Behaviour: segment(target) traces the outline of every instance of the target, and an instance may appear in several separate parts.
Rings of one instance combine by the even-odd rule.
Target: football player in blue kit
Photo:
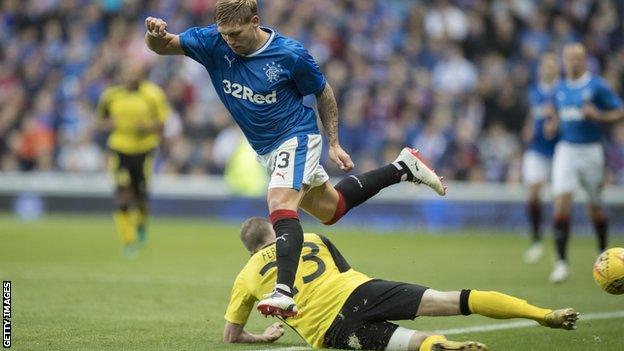
[[[258,155],[258,159],[270,175],[267,198],[271,221],[276,233],[277,283],[274,290],[258,303],[258,309],[262,314],[289,317],[297,315],[297,308],[292,297],[296,292],[294,282],[303,242],[303,230],[300,224],[297,210],[301,208],[325,224],[333,224],[352,208],[364,202],[387,186],[403,181],[426,184],[442,196],[446,190],[440,179],[421,159],[417,150],[404,148],[395,162],[363,174],[349,176],[333,187],[326,172],[319,163],[322,142],[315,111],[303,104],[303,96],[316,95],[318,113],[329,144],[329,158],[344,171],[350,171],[354,165],[349,155],[341,147],[337,136],[338,124],[337,104],[333,92],[314,59],[299,42],[281,35],[274,29],[260,25],[256,0],[217,0],[215,6],[215,24],[200,28],[191,28],[177,35],[167,32],[167,23],[159,18],[148,17],[145,21],[146,30],[145,41],[150,50],[162,55],[185,55],[202,64],[207,70],[218,95]]]
[[[560,83],[555,93],[555,104],[557,112],[560,141],[556,146],[553,161],[553,194],[555,198],[554,209],[554,234],[558,257],[550,277],[551,282],[558,283],[565,281],[569,276],[570,272],[567,259],[567,245],[570,229],[570,216],[574,191],[581,186],[587,194],[587,213],[593,223],[598,241],[598,250],[603,251],[607,245],[607,233],[608,225],[607,216],[602,205],[602,192],[605,170],[604,152],[602,142],[603,127],[604,122],[614,122],[624,118],[624,110],[621,99],[614,93],[605,80],[587,71],[587,55],[583,46],[578,43],[566,45],[563,50],[563,57],[566,79]],[[553,130],[552,125],[546,128]]]
[[[529,190],[527,202],[527,213],[531,226],[532,244],[523,257],[526,263],[535,263],[540,259],[543,253],[542,236],[542,213],[540,192],[542,187],[549,179],[551,175],[551,164],[555,146],[558,140],[557,135],[546,136],[544,132],[544,124],[547,119],[556,118],[553,103],[553,94],[558,83],[558,69],[557,58],[554,53],[547,53],[541,57],[539,68],[539,81],[530,87],[528,91],[528,100],[530,107],[530,116],[527,122],[524,139],[528,140],[527,149],[523,157],[523,179]]]

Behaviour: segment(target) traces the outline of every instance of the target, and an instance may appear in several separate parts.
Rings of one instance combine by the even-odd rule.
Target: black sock
[[[390,164],[380,168],[358,175],[352,175],[341,180],[335,187],[343,196],[346,206],[346,211],[363,203],[378,193],[381,189],[400,182],[403,176],[407,174],[407,168],[403,163],[401,171],[394,164]]]
[[[527,213],[531,224],[532,236],[532,241],[535,243],[541,241],[542,236],[541,233],[542,215],[540,203],[537,201],[534,202],[532,201],[528,203],[527,209]]]
[[[460,311],[462,315],[468,315],[472,314],[471,310],[470,309],[468,299],[469,301],[469,297],[471,290],[469,289],[462,289],[460,293],[460,299],[459,301]]]
[[[561,217],[555,219],[554,224],[554,229],[555,239],[558,256],[560,260],[567,260],[567,244],[569,236],[570,228],[570,223],[568,217]]]
[[[294,286],[295,277],[297,270],[303,243],[303,230],[298,218],[281,218],[273,222],[273,227],[276,233],[277,277],[278,291],[284,294],[292,297],[292,293]],[[280,288],[279,285],[287,286],[288,291],[284,288]]]
[[[606,218],[602,218],[604,219],[596,220],[593,222],[597,239],[598,241],[598,248],[600,252],[603,252],[607,247],[608,225],[608,221]]]
[[[148,203],[146,197],[140,196],[138,196],[137,207],[136,206],[138,213],[137,224],[137,228],[141,230],[145,230],[148,214],[149,216],[149,210]]]

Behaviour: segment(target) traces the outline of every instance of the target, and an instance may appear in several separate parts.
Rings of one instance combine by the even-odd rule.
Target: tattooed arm
[[[330,146],[339,144],[337,135],[338,125],[338,114],[337,105],[333,91],[329,83],[326,83],[325,88],[317,94],[317,102],[319,115],[326,133]]]
[[[331,87],[327,82],[324,89],[316,95],[319,115],[329,143],[329,158],[335,163],[344,171],[348,171],[353,169],[354,165],[349,155],[340,146],[338,138],[338,112],[336,100]]]

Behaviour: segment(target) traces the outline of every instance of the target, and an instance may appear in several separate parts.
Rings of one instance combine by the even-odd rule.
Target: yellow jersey
[[[142,81],[137,90],[129,90],[123,86],[114,86],[107,89],[102,93],[97,108],[97,118],[112,118],[113,129],[108,137],[108,148],[126,154],[138,154],[147,152],[157,147],[160,141],[160,132],[139,132],[138,127],[143,124],[150,124],[156,121],[164,123],[168,117],[170,109],[164,92],[158,85],[148,81]]]
[[[323,347],[324,335],[340,311],[347,299],[356,288],[371,279],[364,274],[351,269],[347,262],[333,244],[325,237],[310,233],[306,233],[294,285],[294,298],[299,311],[297,317],[285,319],[285,322],[313,347],[319,348]],[[276,246],[273,244],[255,253],[238,275],[234,283],[229,304],[226,311],[225,318],[229,322],[237,324],[245,324],[256,301],[260,300],[264,294],[271,292],[274,288],[276,280]]]

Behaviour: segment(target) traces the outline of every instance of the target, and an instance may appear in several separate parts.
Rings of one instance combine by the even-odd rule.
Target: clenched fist
[[[167,23],[160,18],[148,17],[145,20],[145,24],[148,34],[155,37],[164,37],[168,34],[166,28],[167,30]]]
[[[283,324],[279,322],[276,322],[267,328],[263,334],[264,337],[266,342],[273,342],[279,339],[284,333]]]
[[[336,144],[337,145],[330,145],[329,150],[329,157],[335,164],[339,166],[340,169],[346,172],[351,170],[354,168],[354,164],[350,157],[348,153],[343,150],[340,145]]]

